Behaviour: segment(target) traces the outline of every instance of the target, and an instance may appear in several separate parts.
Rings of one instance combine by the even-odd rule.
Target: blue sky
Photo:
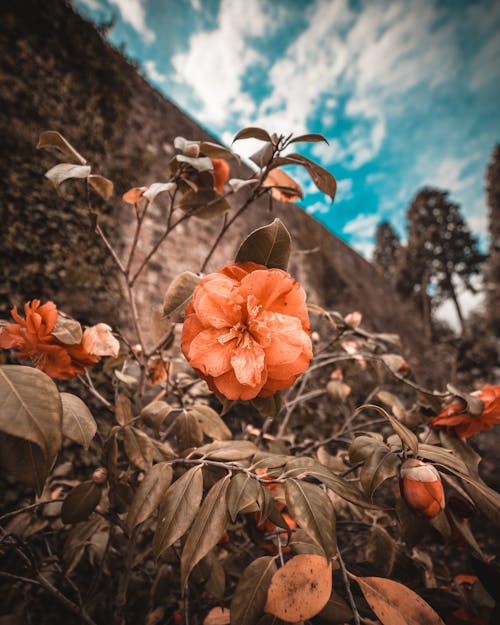
[[[126,44],[126,53],[138,62],[152,84],[228,145],[237,131],[246,125],[258,125],[277,132],[321,132],[331,143],[301,147],[302,153],[317,160],[335,175],[340,186],[333,206],[313,187],[303,169],[292,172],[305,189],[303,207],[369,259],[372,252],[375,227],[384,218],[405,238],[405,210],[417,190],[426,183],[450,190],[451,198],[460,203],[470,225],[485,246],[487,221],[484,191],[484,173],[494,144],[500,140],[500,3],[493,0],[470,1],[458,0],[333,0],[74,0],[74,5],[86,15],[102,22],[115,13],[118,20],[108,36],[113,45]],[[258,146],[244,140],[233,147],[246,156]]]

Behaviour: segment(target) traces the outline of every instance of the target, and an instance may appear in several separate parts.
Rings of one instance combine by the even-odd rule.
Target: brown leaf
[[[122,195],[123,201],[130,204],[136,204],[140,202],[145,192],[147,191],[148,187],[143,186],[139,187],[132,188]]]
[[[112,196],[114,188],[113,182],[106,178],[102,176],[98,175],[88,175],[88,182],[93,188],[104,200],[108,200]]]
[[[162,423],[167,416],[172,411],[172,407],[167,403],[163,401],[153,401],[145,406],[141,411],[140,415],[143,421],[158,434]]]
[[[83,333],[82,346],[84,350],[93,355],[101,357],[104,356],[110,356],[117,359],[120,349],[120,344],[117,338],[113,336],[112,329],[110,326],[104,323],[99,323],[85,329]]]
[[[228,609],[219,607],[213,607],[207,615],[203,621],[203,625],[229,625],[230,621],[230,612]]]
[[[135,494],[129,510],[126,522],[130,533],[138,525],[151,516],[159,504],[162,497],[172,481],[172,468],[169,463],[163,462],[155,465],[146,473]]]
[[[284,202],[295,202],[303,197],[302,190],[299,184],[285,172],[278,168],[275,168],[269,172],[263,183],[263,186],[268,187],[272,187],[271,194],[274,199]]]
[[[329,559],[336,553],[335,515],[333,505],[324,491],[318,486],[306,482],[287,478],[285,488],[286,502],[290,515],[304,531],[320,545]]]
[[[62,153],[65,156],[75,161],[81,165],[85,165],[87,161],[84,158],[61,134],[56,131],[44,131],[39,135],[39,139],[36,148],[40,149],[44,148],[55,149]]]
[[[72,394],[64,392],[60,394],[63,412],[62,417],[62,432],[64,436],[88,449],[89,446],[97,431],[97,425],[94,418],[85,403],[78,397]]]
[[[231,620],[231,625],[254,625],[264,609],[267,596],[267,592],[273,576],[276,570],[275,558],[269,556],[265,556],[255,560],[245,569],[241,575],[231,602],[230,610]]]
[[[239,131],[235,136],[233,140],[233,143],[238,140],[253,138],[263,141],[272,142],[272,139],[268,132],[263,129],[256,127],[248,127]]]
[[[15,365],[0,365],[0,431],[9,435],[26,440],[38,446],[45,458],[47,470],[51,467],[61,446],[62,438],[62,404],[57,387],[51,378],[39,370],[31,367]]]
[[[255,444],[250,441],[238,440],[234,441],[215,441],[207,445],[197,448],[193,454],[209,459],[228,461],[242,460],[254,455],[258,450]]]
[[[230,475],[226,476],[214,484],[204,500],[187,537],[181,557],[181,589],[184,589],[189,575],[193,568],[218,542],[227,525],[228,517],[226,502],[226,492],[229,485]]]
[[[59,314],[57,320],[56,325],[51,334],[63,343],[69,345],[80,344],[83,335],[82,328],[79,322],[74,319],[69,318]]]
[[[214,440],[230,440],[232,437],[231,431],[220,417],[217,412],[208,406],[201,404],[195,404],[195,405],[186,409],[186,412],[190,413],[197,421],[203,431],[204,434]]]
[[[145,433],[138,429],[133,427],[126,427],[123,431],[123,441],[125,453],[130,461],[139,469],[145,471],[149,468],[152,462],[153,454],[153,446],[150,438]]]
[[[176,431],[177,445],[179,450],[182,451],[195,447],[199,447],[203,441],[203,431],[197,419],[192,413],[185,410],[179,416],[176,422]]]
[[[35,489],[38,496],[42,494],[45,482],[52,465],[48,463],[46,456],[39,446],[29,441],[6,434],[0,432],[0,464],[5,470],[17,480]]]
[[[100,487],[94,481],[87,481],[81,483],[70,491],[63,502],[61,510],[61,518],[64,524],[74,524],[87,520],[99,503],[102,492]]]
[[[157,526],[152,545],[153,551],[158,558],[188,530],[199,508],[203,492],[203,483],[202,468],[200,464],[192,468],[172,484],[165,494],[161,502]]]
[[[332,174],[311,160],[299,154],[294,153],[285,157],[289,160],[295,163],[303,165],[307,170],[314,183],[318,189],[330,197],[333,202],[336,193],[337,185],[336,180]]]
[[[57,188],[68,179],[80,179],[87,178],[91,172],[90,166],[84,165],[76,165],[68,163],[60,163],[46,172],[45,175]]]
[[[417,594],[405,586],[392,580],[378,577],[358,577],[351,575],[359,585],[366,600],[383,625],[445,625],[438,614]]]
[[[331,562],[327,561],[324,557],[317,555],[296,555],[274,574],[268,592],[265,611],[278,617],[286,622],[294,623],[311,618],[320,612],[328,602],[332,588]]]
[[[115,416],[116,420],[119,425],[123,426],[130,422],[134,417],[131,401],[127,396],[123,394],[119,394],[116,399],[115,406]]]
[[[192,297],[194,290],[198,285],[200,280],[199,276],[189,271],[185,271],[178,275],[174,279],[170,284],[165,294],[163,302],[163,316],[171,322],[180,321],[184,314],[185,309]]]
[[[286,271],[287,270],[291,246],[291,237],[286,228],[279,219],[275,219],[272,223],[257,229],[250,234],[242,243],[236,255],[235,262],[242,262],[251,261],[265,266],[269,268],[278,268]]]
[[[257,502],[259,498],[259,494],[260,490],[258,482],[248,474],[238,473],[231,479],[228,489],[226,498],[228,511],[232,522],[235,522],[237,514],[252,504]]]

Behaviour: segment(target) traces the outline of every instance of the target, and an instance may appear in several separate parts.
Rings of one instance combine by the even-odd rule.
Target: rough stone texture
[[[64,309],[78,316],[82,321],[117,320],[119,280],[101,245],[92,234],[82,184],[69,185],[63,198],[57,196],[42,173],[56,162],[52,156],[34,149],[39,132],[51,128],[64,134],[95,166],[95,171],[115,181],[117,196],[106,206],[101,206],[101,223],[122,251],[130,242],[134,220],[133,209],[117,199],[128,188],[162,180],[175,136],[210,140],[214,139],[171,102],[153,89],[121,54],[106,43],[92,23],[87,22],[62,0],[19,0],[2,7],[2,29],[0,33],[0,106],[3,114],[0,123],[0,178],[6,187],[1,193],[0,265],[2,272],[1,316],[5,316],[8,306],[32,297],[53,298]],[[405,347],[418,354],[426,347],[415,311],[399,301],[373,266],[297,206],[278,203],[270,214],[267,201],[249,209],[241,219],[235,223],[210,263],[209,271],[231,261],[241,239],[253,229],[280,217],[291,233],[294,247],[290,271],[306,288],[310,301],[344,312],[362,310],[368,328],[401,334]],[[220,226],[220,217],[210,221],[191,219],[176,230],[175,236],[153,261],[149,271],[139,283],[141,319],[147,325],[150,307],[159,304],[171,278],[184,269],[197,271]],[[160,232],[164,218],[160,204],[145,225],[140,252],[145,254]],[[249,172],[233,160],[232,175],[238,177]]]

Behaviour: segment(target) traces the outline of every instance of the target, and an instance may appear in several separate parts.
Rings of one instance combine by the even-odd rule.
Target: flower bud
[[[196,158],[199,156],[200,152],[200,148],[199,144],[195,143],[190,143],[186,145],[182,151],[184,155],[189,157]]]
[[[223,193],[224,186],[229,177],[230,171],[229,165],[226,160],[222,159],[213,158],[211,159],[213,167],[214,187],[218,193]]]
[[[356,311],[349,313],[344,319],[345,324],[356,330],[356,328],[361,324],[362,318],[362,313],[358,311]]]
[[[430,519],[439,514],[445,507],[444,489],[438,472],[432,465],[424,463],[416,459],[409,459],[403,463],[400,473],[400,488],[402,496],[410,508],[419,515]]]
[[[99,467],[93,472],[92,479],[92,480],[95,484],[102,485],[106,483],[108,475],[107,469],[103,467]]]

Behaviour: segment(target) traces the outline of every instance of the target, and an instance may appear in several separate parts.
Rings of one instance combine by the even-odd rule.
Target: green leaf
[[[173,472],[170,463],[162,462],[155,465],[146,473],[135,494],[129,510],[126,522],[130,533],[138,525],[146,520],[153,514],[166,490],[171,484]]]
[[[254,625],[262,614],[264,609],[267,597],[267,593],[273,576],[277,569],[275,562],[275,558],[268,556],[264,556],[253,561],[242,573],[232,599],[230,609],[231,621],[231,625]]]
[[[40,149],[44,148],[55,149],[62,153],[65,156],[75,161],[81,165],[85,165],[87,161],[84,158],[61,134],[55,131],[45,131],[40,134],[36,148]]]
[[[60,396],[56,385],[49,376],[37,369],[31,367],[16,365],[0,365],[0,431],[5,433],[31,442],[39,447],[46,460],[47,467],[51,467],[61,446],[62,438],[62,406]]]
[[[308,133],[310,134],[305,134],[295,137],[289,142],[290,144],[298,142],[324,142],[329,145],[328,141],[323,135],[314,133]]]
[[[200,456],[204,458],[227,461],[231,461],[242,460],[254,455],[259,449],[250,441],[244,441],[238,440],[236,441],[216,441],[198,448],[190,455]]]
[[[262,227],[252,232],[242,243],[237,253],[235,261],[239,263],[249,261],[264,265],[269,268],[277,268],[287,270],[290,255],[291,239],[287,229],[279,219],[275,219],[272,223]]]
[[[235,522],[238,513],[254,503],[258,501],[260,492],[259,483],[249,475],[244,473],[237,473],[231,480],[228,489],[226,498],[228,511],[232,522]]]
[[[181,557],[181,589],[184,589],[190,573],[195,565],[217,544],[227,525],[228,517],[226,502],[226,493],[231,476],[227,475],[214,484],[203,502],[187,537]]]
[[[202,466],[198,465],[189,470],[171,485],[161,501],[157,527],[153,540],[152,549],[158,558],[188,530],[199,508],[203,492],[203,485]]]
[[[238,140],[253,138],[263,141],[272,142],[272,139],[268,132],[263,129],[256,127],[248,127],[241,130],[237,133],[233,139],[233,143]]]
[[[188,413],[195,418],[205,435],[215,440],[228,440],[232,438],[231,431],[220,417],[217,412],[208,406],[201,404],[195,404],[195,405],[186,409],[186,413]]]
[[[54,336],[64,344],[73,345],[78,344],[81,342],[83,334],[81,326],[79,322],[73,319],[63,316],[59,313],[57,320],[56,325],[51,334]]]
[[[83,179],[88,177],[91,172],[90,166],[84,165],[76,165],[68,163],[60,163],[49,170],[45,173],[45,177],[47,178],[57,187],[69,179]]]
[[[103,176],[90,174],[87,179],[89,184],[104,200],[108,200],[112,196],[114,188],[113,182]]]
[[[318,189],[330,197],[332,201],[334,200],[337,187],[336,181],[333,175],[325,169],[309,159],[299,154],[294,153],[288,155],[286,158],[290,161],[304,166],[308,172],[311,178]]]
[[[306,482],[293,479],[287,479],[285,485],[286,502],[290,515],[304,531],[320,545],[328,559],[334,556],[336,552],[336,542],[335,515],[333,505],[324,491],[318,486]]]
[[[133,427],[127,427],[123,429],[123,441],[125,454],[132,463],[139,469],[145,471],[149,468],[152,462],[153,454],[153,446],[151,440],[145,433],[138,429]]]
[[[93,481],[87,481],[81,483],[70,491],[63,502],[61,512],[61,518],[64,524],[73,524],[85,521],[88,519],[99,503],[102,492],[101,488]]]
[[[178,275],[174,279],[170,284],[165,294],[163,302],[163,316],[171,322],[180,321],[184,314],[185,308],[190,301],[196,288],[200,281],[200,277],[189,271],[185,271]]]
[[[72,394],[62,392],[60,396],[62,404],[62,432],[64,436],[88,449],[89,446],[97,431],[97,425],[94,418],[85,403],[78,397]]]

